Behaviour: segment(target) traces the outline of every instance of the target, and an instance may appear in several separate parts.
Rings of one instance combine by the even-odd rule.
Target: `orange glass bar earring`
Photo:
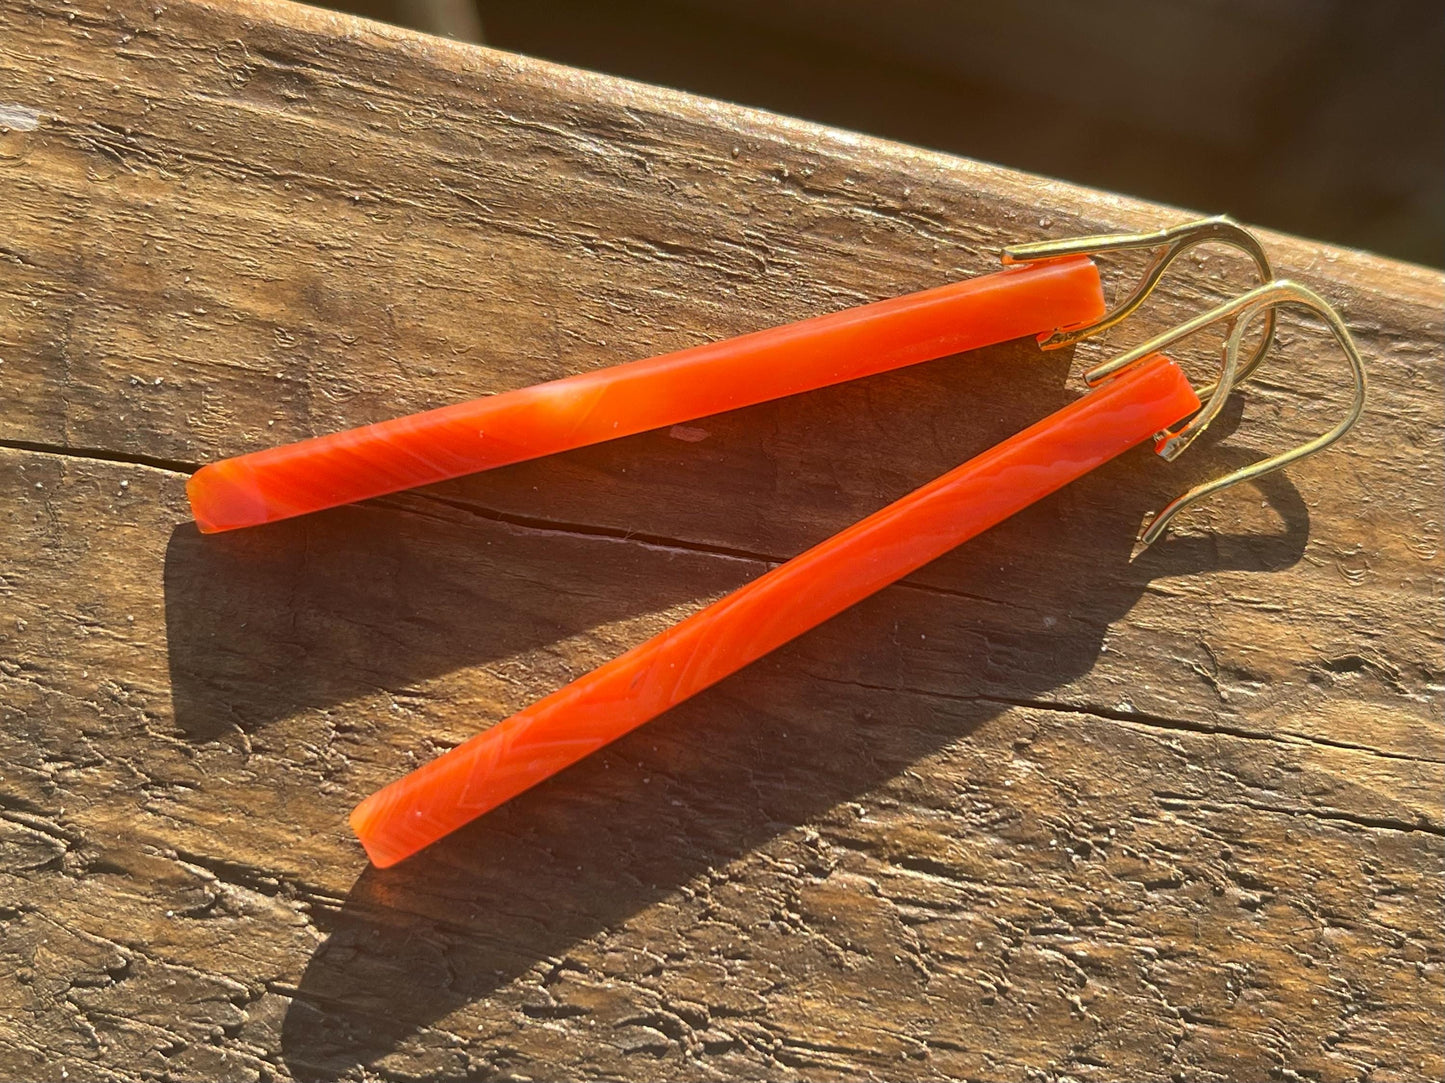
[[[1252,235],[1228,219],[1213,218],[1151,233],[1083,237],[1005,250],[1004,262],[1018,265],[1001,272],[780,327],[203,465],[186,486],[197,526],[208,533],[265,523],[674,424],[1036,333],[1045,348],[1065,345],[1114,325],[1135,310],[1173,259],[1198,243],[1223,242],[1241,248],[1253,259],[1265,281],[1271,277],[1267,259]],[[1092,254],[1144,248],[1159,250],[1135,293],[1107,313]]]
[[[1097,266],[1084,255],[1004,271],[775,328],[228,459],[202,467],[187,484],[197,527],[208,533],[269,522],[645,431],[1037,333],[1096,321],[1105,311]]]
[[[376,866],[392,865],[555,773],[1128,449],[1153,437],[1165,458],[1176,456],[1215,417],[1225,398],[1261,360],[1239,361],[1244,335],[1252,321],[1286,303],[1304,305],[1323,316],[1348,356],[1356,392],[1350,414],[1330,432],[1292,450],[1191,490],[1160,512],[1141,539],[1147,546],[1181,508],[1227,486],[1280,468],[1333,443],[1355,423],[1363,406],[1366,377],[1347,329],[1322,298],[1283,280],[1263,286],[1087,374],[1096,389],[1063,409],[491,728],[372,795],[354,810],[349,822]],[[1156,351],[1221,319],[1232,322],[1221,373],[1204,408],[1179,367]],[[1190,418],[1176,433],[1170,427]]]

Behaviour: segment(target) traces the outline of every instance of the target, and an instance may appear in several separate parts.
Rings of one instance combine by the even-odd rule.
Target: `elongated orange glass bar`
[[[1156,354],[1049,417],[865,519],[373,794],[354,809],[349,821],[375,865],[390,866],[523,791],[1107,461],[1197,411],[1200,402],[1178,366]]]
[[[265,523],[678,423],[1036,333],[1092,322],[1105,312],[1097,267],[1087,257],[1078,256],[1012,269],[783,326],[216,462],[200,468],[186,486],[198,528],[208,533]]]

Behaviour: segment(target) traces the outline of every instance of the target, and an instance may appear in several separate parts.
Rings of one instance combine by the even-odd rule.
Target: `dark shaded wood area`
[[[429,0],[326,0],[329,6],[597,71],[676,88],[1067,180],[1190,207],[1220,209],[1265,226],[1436,266],[1445,265],[1445,8],[1435,0],[1169,0],[1013,0],[1005,4],[931,0]]]
[[[371,789],[1068,400],[1097,342],[1068,357],[1017,343],[705,421],[684,441],[665,431],[251,532],[202,539],[187,522],[185,472],[204,460],[988,271],[1006,241],[1178,221],[1181,212],[283,4],[18,3],[0,11],[0,807],[0,1079],[888,1078],[1432,1079],[1441,1077],[1442,937],[1442,276],[1278,235],[1266,239],[1282,271],[1329,295],[1357,333],[1374,381],[1369,413],[1345,446],[1191,513],[1177,535],[1129,563],[1139,520],[1187,485],[1326,428],[1345,406],[1340,363],[1319,331],[1288,316],[1279,353],[1206,442],[1172,465],[1139,451],[1114,463],[395,870],[368,870],[343,817]],[[1243,269],[1201,252],[1113,343],[1133,342],[1245,285]]]

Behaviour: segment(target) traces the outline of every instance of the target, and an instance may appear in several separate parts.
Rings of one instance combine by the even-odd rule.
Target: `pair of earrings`
[[[1153,233],[1097,236],[1005,248],[1002,272],[735,338],[214,463],[196,472],[187,487],[197,523],[205,533],[259,524],[738,408],[1034,333],[1045,350],[1069,345],[1113,327],[1138,309],[1176,258],[1200,243],[1229,243],[1250,256],[1263,284],[1087,372],[1088,393],[1067,406],[380,790],[358,805],[349,819],[372,861],[383,868],[401,860],[1118,455],[1152,438],[1158,454],[1171,461],[1207,428],[1231,393],[1266,359],[1280,306],[1302,306],[1322,318],[1345,354],[1353,383],[1351,408],[1333,429],[1295,448],[1195,487],[1155,514],[1140,540],[1147,547],[1178,512],[1202,498],[1314,454],[1345,435],[1361,415],[1367,387],[1363,364],[1344,322],[1328,303],[1302,285],[1277,279],[1257,238],[1227,218],[1212,218]],[[1228,326],[1217,380],[1197,391],[1163,349],[1218,322]],[[1107,310],[1094,255],[1140,249],[1157,251],[1134,292]],[[1260,343],[1245,357],[1246,334],[1263,319]]]

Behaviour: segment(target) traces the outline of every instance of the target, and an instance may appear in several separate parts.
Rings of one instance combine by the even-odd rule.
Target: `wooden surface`
[[[201,539],[187,521],[185,471],[210,458],[719,337],[989,270],[1002,242],[1180,221],[1180,212],[285,5],[10,0],[0,14],[0,1079],[559,1078],[1440,1079],[1442,953],[1441,275],[1271,235],[1277,265],[1338,303],[1371,366],[1370,409],[1346,446],[1192,512],[1178,534],[1130,564],[1139,519],[1190,483],[1326,428],[1344,406],[1341,363],[1320,332],[1288,316],[1279,353],[1209,438],[1174,465],[1134,452],[399,868],[369,871],[343,816],[369,790],[1067,401],[1097,343],[1068,358],[1020,343],[271,528]],[[1233,261],[1194,259],[1112,344],[1131,343],[1248,282]]]

